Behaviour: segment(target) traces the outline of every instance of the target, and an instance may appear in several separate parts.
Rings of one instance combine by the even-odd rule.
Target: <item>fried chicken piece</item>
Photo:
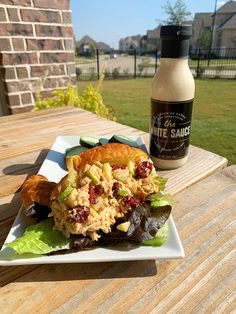
[[[35,202],[39,203],[41,205],[50,207],[50,197],[52,192],[56,185],[56,183],[48,181],[47,178],[41,175],[31,175],[23,184],[22,189],[20,194],[20,198],[23,204],[24,208],[26,208],[33,204]]]

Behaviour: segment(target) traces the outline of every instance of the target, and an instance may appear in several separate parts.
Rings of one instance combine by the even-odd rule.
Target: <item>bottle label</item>
[[[160,159],[169,160],[175,160],[180,159],[186,156],[188,152],[191,127],[192,110],[193,104],[193,99],[185,101],[174,102],[160,101],[151,99],[151,115],[150,138],[150,154],[155,157]]]

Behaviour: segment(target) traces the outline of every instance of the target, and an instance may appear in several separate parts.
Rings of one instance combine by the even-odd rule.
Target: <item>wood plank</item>
[[[1,279],[1,284],[0,282],[1,287],[9,283],[9,274],[11,274],[11,281],[15,280],[20,277],[25,275],[25,274],[29,273],[33,270],[37,269],[38,267],[39,266],[32,265],[30,266],[18,266],[11,268],[13,267],[3,267],[0,269]],[[1,313],[9,313],[7,308],[5,308],[5,312],[3,312],[3,308],[1,306]],[[0,299],[1,301],[1,297]]]
[[[15,217],[13,216],[12,218],[12,216],[0,222],[0,246],[2,246],[2,244],[3,244],[10,229],[14,221]]]
[[[186,257],[181,260],[140,261],[134,262],[102,263],[92,264],[43,265],[27,274],[11,278],[10,272],[4,272],[4,279],[2,284],[12,281],[1,289],[0,294],[2,308],[8,309],[8,313],[33,311],[38,307],[42,313],[70,313],[74,312],[87,313],[168,313],[197,313],[201,312],[210,313],[216,311],[221,313],[235,310],[235,293],[236,289],[235,274],[236,250],[236,166],[231,166],[222,171],[210,176],[175,195],[176,203],[173,210],[173,215],[185,249]],[[0,270],[0,279],[3,272],[4,266]]]
[[[181,167],[176,169],[170,170],[165,170],[157,169],[159,175],[170,179],[168,181],[166,186],[168,193],[173,195],[181,191],[187,187],[193,184],[217,171],[226,167],[228,162],[226,158],[223,157],[197,147],[190,145],[189,151],[189,155],[187,163]],[[146,144],[149,149],[149,135],[147,132],[143,137]]]
[[[60,107],[55,110],[56,109],[49,109],[37,111],[33,111],[16,114],[12,115],[2,116],[0,120],[0,125],[12,123],[14,122],[23,120],[33,118],[41,116],[46,116],[60,113],[61,112],[67,112],[71,110],[74,111],[79,109],[72,107],[67,106],[69,107]]]
[[[159,174],[165,177],[170,178],[167,183],[167,191],[172,194],[175,194],[181,191],[185,188],[199,181],[217,171],[226,167],[227,163],[227,159],[218,155],[190,145],[188,162],[180,168],[172,170],[166,171],[159,171]]]
[[[64,110],[59,112],[54,110],[51,114],[47,114],[42,115],[38,113],[34,113],[31,118],[14,121],[10,121],[2,126],[5,131],[0,134],[0,139],[4,138],[4,135],[9,135],[13,134],[17,131],[17,135],[20,131],[25,133],[28,131],[33,132],[31,131],[37,130],[39,125],[41,126],[40,130],[44,133],[48,127],[56,126],[62,128],[66,125],[65,121],[71,124],[77,124],[83,119],[87,119],[85,118],[90,117],[96,121],[97,121],[97,115],[91,115],[91,113],[87,111],[75,109],[71,109],[66,111]],[[0,122],[1,124],[1,119]]]
[[[19,197],[19,193],[15,193],[15,194],[12,195],[12,194],[5,197],[1,197],[0,199],[1,217],[1,223],[5,220],[11,218],[11,217],[15,217],[19,210],[21,206],[20,198]]]
[[[63,121],[64,125],[62,127],[60,121],[59,125],[55,123],[51,120],[47,123],[43,121],[38,122],[38,124],[34,123],[35,126],[29,127],[29,132],[26,132],[25,128],[19,129],[15,128],[14,133],[13,132],[9,138],[9,133],[3,132],[1,139],[2,152],[0,156],[0,160],[10,158],[8,157],[19,155],[29,151],[30,152],[36,149],[42,149],[49,148],[54,141],[56,136],[61,135],[76,135],[95,134],[99,135],[117,132],[121,132],[123,134],[127,132],[132,133],[144,134],[144,131],[138,131],[132,128],[110,121],[103,119],[98,119],[91,114],[93,119],[90,119],[90,114],[86,119],[82,119],[81,122],[77,123],[76,120],[74,122],[74,115],[67,117],[63,117]]]

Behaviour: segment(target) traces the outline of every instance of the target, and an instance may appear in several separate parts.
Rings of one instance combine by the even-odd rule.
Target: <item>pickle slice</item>
[[[97,138],[90,136],[81,136],[80,139],[80,143],[83,147],[84,146],[88,148],[91,148],[97,146],[99,144],[99,140]]]
[[[100,138],[99,140],[99,144],[104,145],[109,143],[109,140],[105,138]]]
[[[66,157],[71,156],[78,155],[83,152],[87,150],[88,150],[88,148],[80,145],[76,146],[75,146],[67,149],[66,152]]]
[[[134,147],[138,148],[139,146],[136,142],[125,136],[121,135],[113,135],[109,141],[111,143],[120,143],[128,145]]]

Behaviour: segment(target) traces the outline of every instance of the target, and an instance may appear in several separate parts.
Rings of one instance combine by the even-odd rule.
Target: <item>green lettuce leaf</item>
[[[160,176],[155,176],[154,179],[159,188],[159,191],[164,191],[166,186],[166,182],[168,181],[168,178],[158,177]]]
[[[155,246],[157,247],[161,246],[167,241],[169,232],[168,223],[166,222],[163,227],[160,228],[157,233],[153,238],[154,239],[147,240],[143,240],[141,243],[141,245]]]
[[[147,198],[150,202],[151,207],[157,207],[164,206],[168,205],[173,206],[175,202],[173,201],[172,197],[168,194],[164,194],[160,192],[153,194],[149,197]]]
[[[15,250],[18,254],[29,253],[38,254],[42,255],[43,254],[47,254],[51,252],[70,248],[70,240],[65,237],[61,232],[53,228],[54,224],[53,219],[48,219],[40,222],[40,223],[27,227],[23,235],[15,240],[9,243],[5,244],[6,246],[11,248]]]

